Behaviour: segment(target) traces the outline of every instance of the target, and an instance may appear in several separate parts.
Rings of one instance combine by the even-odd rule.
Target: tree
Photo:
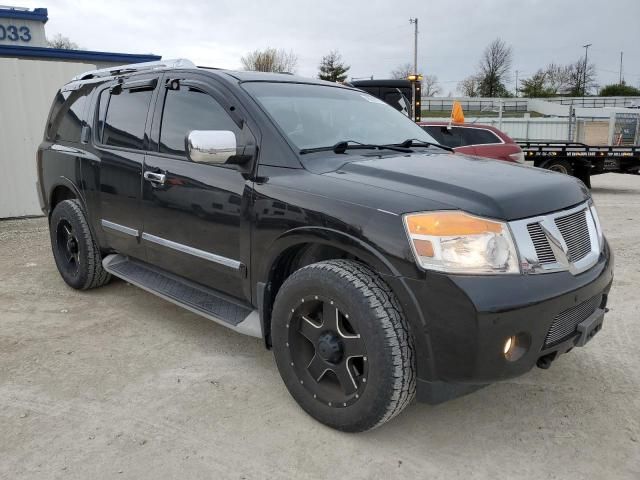
[[[553,63],[549,63],[545,69],[546,79],[546,86],[552,93],[552,95],[556,95],[566,93],[569,83],[569,67],[565,65],[560,65]]]
[[[80,48],[76,43],[72,41],[67,37],[61,35],[61,34],[57,34],[52,38],[47,40],[47,46],[50,48],[63,49],[76,50]]]
[[[422,92],[423,96],[431,97],[440,94],[442,91],[440,85],[439,87],[438,79],[436,75],[427,75],[423,77],[422,88]]]
[[[540,68],[534,75],[527,79],[523,79],[519,91],[524,97],[537,98],[553,96],[556,92],[551,88],[549,87],[548,72]]]
[[[470,97],[476,97],[480,95],[479,90],[480,90],[479,86],[480,78],[476,75],[471,75],[458,83],[457,89],[463,96]]]
[[[342,57],[338,51],[335,50],[324,56],[323,55],[319,68],[318,78],[333,82],[343,82],[347,77],[346,73],[350,68],[350,66],[344,64]]]
[[[584,96],[588,94],[591,89],[595,87],[595,65],[591,64],[585,65],[584,59],[580,59],[566,67],[568,94],[571,96]]]
[[[613,84],[607,85],[600,90],[599,95],[602,96],[640,96],[640,89],[627,85],[623,82],[622,84]]]
[[[505,43],[502,39],[497,38],[485,48],[479,64],[479,89],[482,96],[489,97],[508,96],[508,91],[504,83],[508,80],[508,73],[512,64],[512,48]]]
[[[410,74],[417,73],[413,71],[413,65],[410,63],[404,63],[406,64],[399,65],[396,69],[392,70],[391,75],[393,79],[402,79],[406,80]]]
[[[265,72],[288,73],[295,73],[298,61],[297,55],[290,51],[288,52],[282,49],[268,48],[264,50],[256,50],[247,54],[246,56],[241,57],[241,62],[244,70],[248,70]]]

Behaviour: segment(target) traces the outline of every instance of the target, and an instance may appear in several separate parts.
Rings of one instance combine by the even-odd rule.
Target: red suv
[[[513,162],[524,163],[524,155],[519,145],[506,134],[494,127],[488,125],[472,124],[454,124],[449,127],[448,122],[422,122],[418,124],[436,140],[441,144],[451,147],[457,152],[484,157]]]

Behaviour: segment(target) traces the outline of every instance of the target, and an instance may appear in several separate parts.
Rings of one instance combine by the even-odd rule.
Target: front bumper
[[[430,401],[430,386],[441,384],[451,386],[457,384],[485,384],[521,375],[533,368],[541,357],[551,360],[574,347],[581,339],[580,332],[574,330],[550,343],[547,336],[557,316],[591,300],[601,315],[606,306],[607,297],[613,278],[613,256],[607,243],[597,263],[588,270],[575,276],[567,272],[531,275],[465,276],[427,273],[424,280],[404,278],[395,280],[404,291],[399,296],[407,315],[420,319],[412,322],[418,359],[418,399]],[[506,338],[520,334],[529,339],[530,343],[522,356],[512,361],[505,357],[503,350]]]

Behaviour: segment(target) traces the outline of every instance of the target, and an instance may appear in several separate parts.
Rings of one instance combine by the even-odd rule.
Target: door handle
[[[165,181],[166,175],[149,171],[145,171],[143,176],[145,180],[149,181],[154,184],[156,184],[163,185]]]

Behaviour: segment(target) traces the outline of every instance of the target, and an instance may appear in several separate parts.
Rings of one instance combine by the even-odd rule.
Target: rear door
[[[245,123],[240,127],[228,112],[233,109],[214,82],[188,76],[170,77],[160,92],[153,120],[154,151],[146,154],[144,172],[149,179],[143,182],[143,197],[144,211],[143,242],[149,262],[171,272],[238,298],[250,298],[246,276],[250,253],[249,210],[251,184],[237,169],[229,165],[211,165],[192,162],[186,157],[185,138],[191,130],[227,130],[235,132],[238,144],[242,144],[250,133]],[[153,175],[162,175],[162,181],[153,181]]]
[[[507,155],[512,151],[509,149],[505,149],[505,143],[495,133],[490,130],[478,127],[460,127],[460,133],[464,143],[468,145],[472,145],[475,151],[475,155],[490,158],[502,160],[510,160]]]
[[[145,255],[139,239],[142,228],[141,192],[144,152],[148,145],[147,122],[151,104],[156,92],[158,81],[158,75],[146,75],[120,83],[115,82],[102,88],[98,93],[98,101],[96,121],[93,131],[96,156],[99,160],[88,166],[88,171],[82,176],[89,182],[94,182],[98,185],[87,185],[87,188],[94,190],[97,197],[97,213],[107,246],[125,254],[141,258]]]

